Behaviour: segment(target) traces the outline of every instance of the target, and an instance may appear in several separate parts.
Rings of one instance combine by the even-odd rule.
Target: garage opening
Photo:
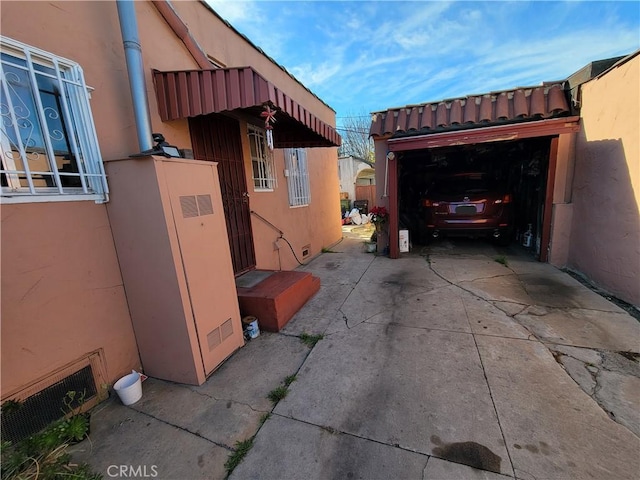
[[[414,245],[425,245],[445,238],[468,237],[497,242],[503,245],[514,243],[521,245],[540,258],[541,251],[546,188],[552,136],[508,141],[484,143],[405,151],[398,154],[398,189],[399,227],[408,229]]]

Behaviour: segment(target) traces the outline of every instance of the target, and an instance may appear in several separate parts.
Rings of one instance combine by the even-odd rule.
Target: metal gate
[[[216,114],[189,118],[189,124],[194,154],[195,159],[218,162],[218,171],[220,179],[221,192],[234,273],[237,275],[255,268],[255,253],[251,227],[249,199],[245,173],[239,122],[232,118]]]

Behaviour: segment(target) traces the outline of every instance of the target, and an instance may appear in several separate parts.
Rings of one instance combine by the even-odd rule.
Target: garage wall
[[[569,266],[583,273],[604,289],[630,303],[640,307],[640,153],[638,133],[640,129],[640,118],[638,114],[640,74],[640,55],[635,57],[582,86],[581,108],[582,128],[577,137],[575,174],[572,192],[573,196],[573,209],[569,256]]]
[[[572,190],[575,167],[575,149],[577,134],[573,133],[559,135],[554,187],[553,194],[553,207],[550,244],[548,262],[558,267],[567,267],[569,260],[569,255],[571,244],[571,237],[573,213]]]

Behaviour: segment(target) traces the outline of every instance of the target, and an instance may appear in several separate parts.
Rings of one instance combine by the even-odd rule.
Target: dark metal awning
[[[195,70],[162,72],[154,70],[154,80],[161,119],[167,121],[207,114],[240,111],[262,121],[261,114],[266,104],[277,109],[273,131],[274,147],[279,148],[312,147],[332,147],[341,145],[341,138],[334,128],[322,121],[250,67],[237,67],[211,70]]]

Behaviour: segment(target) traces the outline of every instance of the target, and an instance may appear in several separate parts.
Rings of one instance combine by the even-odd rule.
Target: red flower
[[[375,224],[381,224],[385,223],[389,215],[386,207],[382,206],[375,206],[370,209],[370,213],[372,214],[372,222]]]

